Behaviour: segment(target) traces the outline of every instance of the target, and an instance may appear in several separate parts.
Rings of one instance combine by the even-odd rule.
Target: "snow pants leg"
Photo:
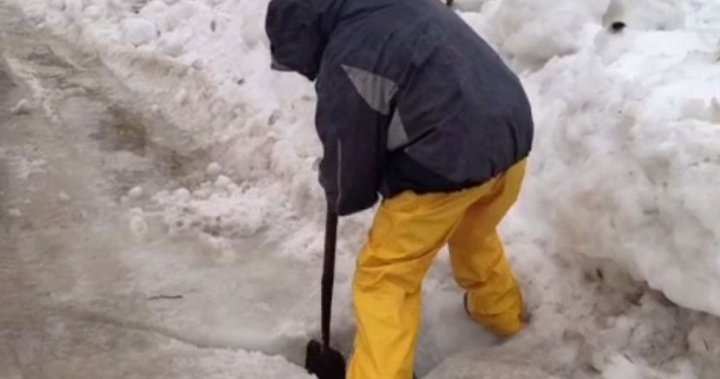
[[[358,259],[354,285],[354,303],[358,329],[355,342],[355,351],[349,366],[348,379],[412,379],[415,351],[420,323],[422,282],[437,253],[446,243],[450,244],[452,266],[457,282],[468,291],[469,310],[473,319],[498,334],[509,335],[517,333],[522,327],[523,304],[519,288],[507,261],[496,227],[518,197],[526,165],[524,160],[502,175],[478,187],[457,193],[418,195],[408,192],[385,201],[378,211],[366,245]]]

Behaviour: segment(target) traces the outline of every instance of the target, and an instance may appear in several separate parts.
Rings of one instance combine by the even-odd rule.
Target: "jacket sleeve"
[[[328,76],[321,75],[316,84],[318,99],[316,118],[316,128],[323,146],[324,155],[320,165],[320,183],[325,190],[329,209],[335,211],[342,216],[358,212],[373,206],[379,198],[378,194],[382,180],[384,160],[386,151],[386,131],[389,120],[386,116],[373,110],[358,93],[341,68]]]

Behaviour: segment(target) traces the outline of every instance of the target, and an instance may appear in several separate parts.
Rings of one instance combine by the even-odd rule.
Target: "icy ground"
[[[300,367],[305,339],[317,334],[323,203],[313,167],[319,152],[312,124],[313,88],[298,77],[271,72],[262,23],[266,0],[1,0],[0,11],[0,378],[306,378]],[[444,256],[425,285],[425,312],[417,371],[427,378],[540,378],[542,370],[566,378],[715,378],[720,367],[719,221],[720,141],[720,5],[715,1],[456,0],[464,18],[502,52],[523,79],[535,108],[538,139],[524,198],[502,228],[534,318],[528,331],[501,346],[465,317]],[[373,214],[368,212],[342,221],[334,322],[335,338],[344,352],[350,352],[353,329],[349,298],[354,259]],[[611,33],[607,25],[620,19],[629,25],[622,33]]]

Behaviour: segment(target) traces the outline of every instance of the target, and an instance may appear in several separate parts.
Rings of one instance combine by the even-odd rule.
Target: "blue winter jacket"
[[[388,198],[407,190],[421,193],[458,191],[481,184],[502,173],[528,156],[532,146],[533,124],[530,106],[520,82],[491,47],[458,16],[438,0],[271,0],[265,27],[270,41],[274,68],[295,71],[316,82],[317,97],[316,128],[324,148],[324,156],[320,168],[320,181],[325,190],[330,208],[343,216],[374,206],[380,195]]]

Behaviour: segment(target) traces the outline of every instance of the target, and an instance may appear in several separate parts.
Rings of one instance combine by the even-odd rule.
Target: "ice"
[[[158,34],[155,24],[147,20],[138,18],[129,18],[122,21],[120,25],[124,40],[136,46],[143,45],[155,40]]]

